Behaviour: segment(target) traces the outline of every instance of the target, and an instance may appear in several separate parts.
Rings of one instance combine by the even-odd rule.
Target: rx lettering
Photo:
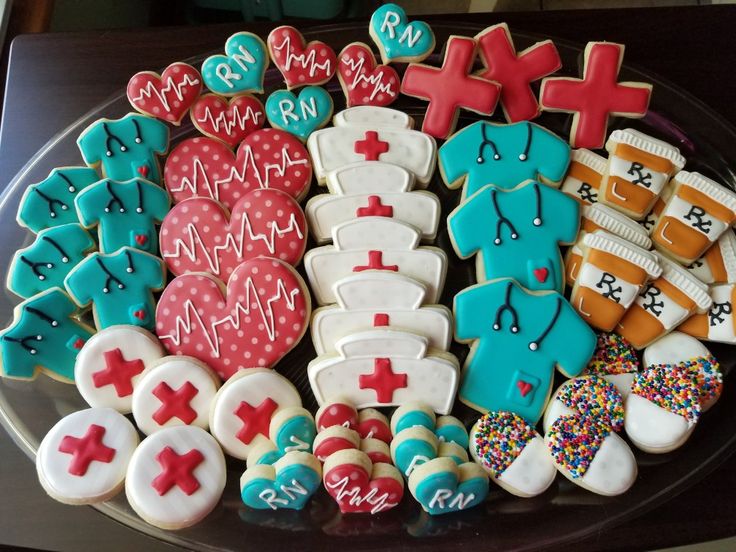
[[[624,290],[621,286],[615,287],[613,286],[618,282],[614,275],[604,271],[600,279],[596,284],[596,288],[603,290],[602,295],[603,297],[608,298],[620,303],[621,299],[620,293]]]
[[[689,221],[691,226],[705,234],[709,234],[713,221],[708,219],[708,214],[703,208],[696,205],[692,205],[689,211],[684,217],[685,220]]]
[[[643,164],[636,162],[632,162],[630,167],[627,172],[627,174],[635,177],[632,183],[636,185],[641,185],[647,188],[651,187],[652,174],[644,170],[645,168]]]
[[[641,295],[647,302],[642,305],[643,309],[651,312],[654,316],[659,317],[662,313],[664,306],[664,302],[657,299],[663,294],[661,290],[653,285],[649,285]]]

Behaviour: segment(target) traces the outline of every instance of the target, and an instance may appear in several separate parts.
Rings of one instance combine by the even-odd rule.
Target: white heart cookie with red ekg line
[[[204,94],[191,107],[190,116],[195,127],[204,135],[221,140],[231,147],[235,147],[249,134],[263,127],[266,117],[262,103],[256,98],[249,94],[240,95],[229,100],[215,94]]]
[[[198,70],[186,63],[177,62],[168,66],[161,75],[150,71],[142,71],[132,76],[127,87],[127,97],[133,107],[141,113],[178,125],[192,105],[198,98],[202,88],[202,79]]]
[[[310,314],[310,298],[305,284],[291,266],[275,259],[260,257],[242,263],[231,275],[224,293],[222,281],[206,274],[185,274],[174,279],[162,293],[156,310],[156,331],[163,345],[170,353],[191,356],[205,362],[223,379],[227,379],[240,369],[255,367],[272,367],[298,343],[306,330]]]
[[[307,228],[304,214],[299,205],[292,197],[282,191],[267,189],[257,189],[245,195],[234,206],[231,214],[216,201],[208,198],[190,198],[176,205],[167,215],[162,224],[160,234],[161,254],[173,274],[178,275],[190,272],[207,272],[227,282],[234,269],[244,261],[261,256],[276,258],[292,265],[299,264],[306,245]]]

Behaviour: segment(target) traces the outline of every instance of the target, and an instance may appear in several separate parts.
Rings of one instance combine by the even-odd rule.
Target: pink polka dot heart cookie
[[[177,62],[170,65],[160,75],[151,71],[143,71],[135,74],[130,80],[127,87],[127,97],[132,106],[141,113],[178,125],[197,99],[202,89],[202,79],[198,70],[186,63]]]
[[[348,45],[341,51],[338,57],[337,73],[341,86],[346,97],[347,107],[362,105],[386,106],[392,103],[397,99],[399,94],[400,80],[396,70],[387,65],[377,65],[375,57],[370,47],[363,43],[356,42]]]
[[[319,41],[312,41],[307,44],[301,34],[296,28],[289,26],[280,26],[270,32],[267,41],[268,49],[272,60],[284,77],[288,89],[309,85],[318,85],[323,84],[330,80],[335,72],[337,63],[335,53],[326,43]]]

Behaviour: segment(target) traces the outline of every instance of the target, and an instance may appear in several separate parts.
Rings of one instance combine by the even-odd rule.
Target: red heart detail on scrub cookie
[[[313,41],[306,44],[302,35],[298,30],[290,26],[282,26],[272,30],[268,37],[267,43],[271,59],[282,74],[289,89],[300,86],[309,85],[317,85],[325,83],[334,75],[336,68],[336,55],[330,46],[320,41]]]
[[[311,181],[312,169],[306,149],[296,137],[283,131],[269,128],[258,130],[248,135],[235,154],[222,142],[209,138],[200,137],[184,140],[173,149],[167,159],[164,171],[164,182],[174,201],[179,202],[191,197],[209,197],[220,202],[228,209],[232,209],[239,199],[251,190],[268,188],[282,190],[299,201],[307,192]]]
[[[145,165],[143,166],[138,167],[137,172],[144,178],[148,177],[149,171],[149,166]]]
[[[136,235],[135,237],[135,241],[137,244],[142,246],[146,244],[149,238],[145,235]]]
[[[73,347],[76,349],[82,349],[83,345],[84,347],[85,342],[83,339],[79,338],[73,343]]]
[[[549,274],[549,270],[546,268],[538,268],[540,269],[535,269],[534,268],[533,273],[535,277],[540,283],[544,283],[547,279]]]
[[[178,275],[190,272],[204,272],[209,273],[227,282],[234,269],[243,261],[260,256],[276,258],[292,265],[298,264],[305,250],[307,231],[305,215],[297,202],[286,193],[271,189],[259,189],[248,193],[237,202],[230,213],[216,201],[208,198],[190,198],[174,206],[164,219],[160,233],[160,246],[162,257],[173,274]]]
[[[178,125],[189,109],[199,96],[202,88],[202,78],[198,70],[186,63],[176,62],[166,68],[161,75],[150,71],[137,72],[130,80],[127,87],[127,97],[133,107],[141,113]]]
[[[262,103],[252,95],[242,95],[228,100],[214,94],[207,94],[200,97],[191,108],[190,115],[193,123],[201,132],[207,136],[221,140],[231,147],[236,146],[251,133],[263,127],[266,119]]]
[[[516,382],[519,389],[522,396],[522,397],[526,397],[527,394],[532,390],[532,386],[530,383],[520,380]]]
[[[224,284],[213,276],[202,274],[186,274],[173,279],[162,293],[156,309],[156,332],[163,345],[170,353],[192,356],[208,364],[225,380],[242,368],[272,367],[298,343],[307,328],[310,314],[310,300],[306,285],[292,267],[278,260],[260,257],[240,264],[232,274],[224,292]]]
[[[396,70],[387,65],[376,65],[376,59],[369,47],[361,43],[352,43],[345,47],[339,55],[337,69],[338,78],[347,100],[347,107],[360,105],[387,106],[397,99],[399,94],[400,80]]]
[[[146,312],[143,310],[137,310],[133,313],[134,315],[134,317],[140,320],[144,320],[146,317]]]

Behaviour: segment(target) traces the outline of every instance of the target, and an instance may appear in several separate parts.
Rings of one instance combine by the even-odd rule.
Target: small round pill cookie
[[[106,328],[93,335],[84,345],[77,356],[75,364],[75,381],[81,395],[90,406],[112,408],[124,414],[131,413],[134,390],[145,372],[165,355],[165,351],[155,336],[142,328],[128,325],[119,325]]]
[[[699,389],[688,369],[678,366],[654,364],[648,367],[638,374],[632,386],[632,390],[625,403],[625,429],[629,438],[639,449],[652,453],[665,453],[677,449],[688,440],[698,421],[701,413]]]
[[[575,484],[594,493],[606,496],[620,495],[625,492],[633,485],[638,473],[636,460],[631,450],[624,440],[611,430],[610,426],[590,418],[571,416],[563,416],[554,422],[545,436],[545,441],[557,470]]]
[[[75,505],[103,502],[115,496],[123,487],[128,464],[139,441],[135,427],[121,414],[110,408],[91,408],[69,414],[54,425],[41,442],[36,457],[36,468],[41,485],[50,496],[59,502]]]
[[[562,384],[556,391],[548,404],[544,414],[543,423],[544,432],[547,433],[554,421],[563,416],[579,416],[595,420],[608,425],[617,432],[623,428],[624,420],[624,405],[623,400],[615,385],[598,376],[585,376],[571,379]]]
[[[492,481],[511,494],[522,497],[532,497],[543,493],[552,483],[556,475],[556,470],[542,438],[531,425],[515,413],[501,411],[490,412],[479,419],[470,430],[470,455],[491,477]]]
[[[703,343],[693,337],[681,332],[673,332],[659,339],[644,350],[643,359],[645,366],[658,365],[678,366],[687,369],[699,389],[701,411],[705,412],[717,402],[721,394],[723,386],[723,376],[718,362]]]
[[[182,425],[192,425],[208,430],[210,407],[220,385],[220,380],[212,370],[199,360],[184,356],[168,356],[154,363],[138,382],[132,395],[132,412],[138,427],[144,434],[149,435],[166,427]]]
[[[432,515],[437,515],[462,511],[479,505],[484,502],[488,494],[489,486],[488,476],[480,466],[472,462],[468,462],[458,465],[449,458],[438,458],[423,464],[413,471],[409,478],[408,484],[410,492],[426,512]]]
[[[596,349],[583,375],[596,375],[602,377],[616,386],[623,399],[629,394],[634,378],[640,367],[639,359],[633,346],[624,338],[618,334],[610,332],[602,332],[598,334]]]

